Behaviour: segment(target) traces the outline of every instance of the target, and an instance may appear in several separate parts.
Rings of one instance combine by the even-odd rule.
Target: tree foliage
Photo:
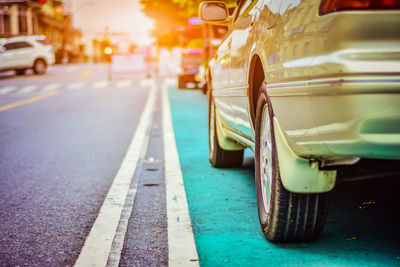
[[[159,46],[175,46],[179,44],[179,28],[187,25],[189,17],[197,16],[198,8],[201,0],[141,0],[141,5],[142,3],[144,13],[154,21],[154,28],[152,34],[156,39]]]
[[[154,28],[152,34],[156,39],[158,45],[163,46],[170,46],[168,47],[179,45],[179,36],[180,34],[179,29],[187,25],[190,17],[198,16],[198,10],[200,3],[205,0],[139,0],[143,6],[144,13],[149,17],[154,20]],[[229,4],[236,2],[236,0],[226,0],[225,2]]]

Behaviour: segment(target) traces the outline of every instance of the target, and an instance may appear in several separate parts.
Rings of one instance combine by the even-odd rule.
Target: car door
[[[230,40],[231,40],[230,36],[227,36],[223,42],[221,44],[218,49],[216,53],[213,72],[213,89],[217,91],[221,94],[220,91],[225,89],[229,87],[229,63],[230,59],[229,55],[230,47]]]
[[[231,101],[229,93],[230,86],[229,75],[230,54],[231,46],[231,38],[229,30],[227,34],[218,49],[214,59],[212,78],[212,90],[216,107],[219,114],[222,118],[225,127],[232,129],[235,125],[233,113],[231,106]]]
[[[231,37],[231,58],[229,71],[231,88],[230,93],[232,97],[231,100],[231,105],[235,119],[235,131],[239,134],[251,140],[254,140],[254,133],[252,129],[249,110],[248,107],[248,73],[251,50],[260,34],[255,24],[258,17],[263,6],[263,0],[244,0],[233,23]]]
[[[17,49],[17,43],[15,42],[11,42],[3,45],[3,49],[1,53],[1,68],[4,69],[11,69],[18,66],[18,60],[15,56],[15,53]]]
[[[31,67],[32,62],[32,56],[34,52],[34,48],[33,45],[29,44],[28,42],[22,41],[19,41],[15,42],[10,42],[4,45],[5,50],[3,53],[4,63],[6,67],[11,69],[14,68]]]
[[[5,54],[6,48],[2,45],[0,45],[0,70],[5,69],[6,67]]]
[[[35,50],[33,45],[28,42],[24,41],[20,41],[22,42],[17,42],[17,48],[15,54],[15,56],[18,60],[19,66],[26,67],[31,67],[33,63],[32,61],[32,57],[34,54]]]

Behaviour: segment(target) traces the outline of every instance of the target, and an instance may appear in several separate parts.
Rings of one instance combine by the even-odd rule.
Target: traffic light
[[[104,52],[106,59],[107,62],[111,63],[113,50],[112,49],[112,48],[108,46],[104,48]]]

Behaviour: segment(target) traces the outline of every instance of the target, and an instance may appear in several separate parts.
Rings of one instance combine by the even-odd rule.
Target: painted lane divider
[[[145,107],[132,140],[127,151],[124,159],[107,195],[89,234],[86,239],[84,245],[74,266],[106,266],[112,249],[112,246],[123,212],[124,205],[128,196],[130,186],[137,166],[141,156],[143,145],[146,141],[146,134],[151,122],[155,104],[155,93],[156,87],[153,87],[150,91]]]
[[[121,256],[122,251],[126,234],[128,228],[129,220],[131,216],[140,179],[140,177],[135,175],[132,179],[131,185],[122,211],[121,216],[116,232],[112,245],[112,249],[111,249],[107,264],[107,267],[118,267],[120,262]],[[140,150],[139,160],[142,161],[145,159],[148,150],[150,135],[146,134]],[[148,132],[154,118],[154,108],[152,112],[151,118],[146,131]]]
[[[74,66],[70,66],[72,67],[67,68],[66,72],[70,73],[71,72],[72,72],[77,68]]]
[[[17,88],[14,86],[7,86],[0,89],[0,95],[4,95],[11,92],[15,90]]]
[[[49,92],[60,88],[61,86],[61,84],[57,83],[53,84],[50,84],[45,86],[42,90],[42,92]]]
[[[154,80],[152,79],[142,79],[140,82],[140,86],[144,86],[142,87],[148,86],[152,86],[154,84]]]
[[[10,104],[4,106],[0,106],[0,111],[4,111],[10,109],[27,104],[35,102],[48,97],[58,94],[58,91],[53,91],[46,94],[41,95],[28,99],[27,99]]]
[[[117,83],[117,87],[120,88],[125,87],[129,87],[132,83],[132,81],[130,80],[122,80],[118,82]]]
[[[93,89],[98,89],[108,87],[106,86],[110,83],[107,81],[98,81],[93,84]]]
[[[194,239],[193,231],[189,213],[185,190],[183,182],[178,153],[173,129],[170,105],[168,97],[168,86],[172,81],[166,80],[163,85],[162,100],[163,114],[163,133],[164,153],[165,165],[166,187],[167,210],[168,230],[169,264],[169,266],[199,266],[198,256]]]
[[[81,82],[78,82],[70,84],[67,88],[69,90],[77,90],[83,87],[85,84]]]
[[[28,85],[26,86],[25,86],[18,91],[18,94],[22,95],[27,94],[37,89],[38,87],[38,85]]]

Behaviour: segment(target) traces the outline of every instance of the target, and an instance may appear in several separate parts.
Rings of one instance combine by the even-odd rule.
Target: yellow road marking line
[[[4,106],[0,106],[0,112],[20,106],[38,101],[45,98],[58,94],[58,91],[53,91],[46,94],[41,95],[28,99],[20,101],[10,104]]]
[[[103,64],[99,64],[97,67],[98,70],[100,70],[104,68],[105,64],[101,63]]]
[[[79,80],[81,80],[87,77],[93,73],[93,70],[89,69],[85,71],[78,79]]]

